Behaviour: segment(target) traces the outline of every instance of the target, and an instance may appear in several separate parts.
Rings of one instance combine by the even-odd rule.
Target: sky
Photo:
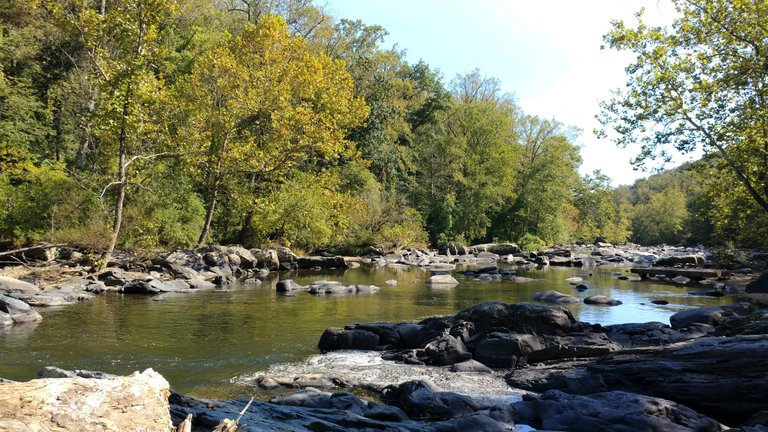
[[[610,90],[626,85],[625,68],[633,58],[630,54],[601,49],[603,35],[609,31],[611,19],[622,19],[629,24],[635,23],[634,14],[643,7],[647,8],[645,20],[654,25],[670,24],[676,15],[668,0],[429,0],[325,0],[325,11],[336,18],[360,19],[368,25],[382,25],[390,33],[383,46],[404,49],[409,64],[423,60],[433,68],[439,69],[446,84],[458,74],[465,74],[477,68],[483,75],[499,78],[504,91],[514,95],[519,105],[526,114],[555,119],[567,125],[579,127],[583,132],[576,142],[581,148],[583,163],[580,170],[583,175],[599,169],[613,180],[613,185],[630,184],[637,178],[648,176],[648,172],[633,170],[630,161],[637,152],[637,148],[618,149],[610,140],[598,140],[592,132],[601,125],[593,118],[599,111],[599,101],[610,98]],[[689,158],[679,157],[676,162],[681,163]]]

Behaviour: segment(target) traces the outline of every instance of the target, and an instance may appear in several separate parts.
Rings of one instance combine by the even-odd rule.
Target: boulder
[[[546,392],[539,397],[534,397],[514,404],[514,420],[540,429],[563,430],[574,432],[612,431],[621,432],[647,431],[652,432],[712,432],[725,431],[727,428],[718,422],[683,405],[664,399],[617,391],[594,394],[589,396],[573,395],[554,390]]]
[[[582,301],[586,304],[594,305],[611,306],[615,306],[623,304],[621,301],[607,296],[597,295],[593,296],[588,296]]]
[[[704,337],[659,347],[647,347],[632,353],[619,353],[601,358],[559,364],[555,366],[530,367],[508,374],[505,379],[513,387],[536,392],[551,390],[561,390],[576,394],[591,394],[609,391],[620,391],[633,392],[674,401],[727,424],[739,424],[758,412],[766,409],[768,398],[768,377],[765,373],[764,359],[768,357],[768,340],[762,335],[749,336],[741,335],[732,337]]]
[[[272,270],[278,270],[280,262],[279,260],[277,251],[274,249],[252,249],[251,252],[257,260],[257,268]]]
[[[153,295],[158,294],[162,291],[160,289],[152,285],[149,281],[139,280],[136,280],[125,283],[120,289],[120,292],[127,294],[146,294]]]
[[[508,304],[500,302],[485,302],[463,310],[456,314],[455,319],[472,322],[478,332],[484,332],[499,327],[508,329],[513,332],[535,334],[563,334],[569,331],[576,322],[569,310],[564,308],[539,305],[526,303]]]
[[[304,290],[304,287],[300,285],[294,281],[290,279],[283,280],[279,280],[276,284],[276,292],[289,292],[299,290]]]
[[[38,307],[43,307],[62,306],[75,304],[81,301],[87,301],[96,297],[93,293],[82,291],[76,292],[72,292],[53,290],[50,291],[14,293],[9,295],[10,296],[23,301],[31,306]]]
[[[461,362],[453,364],[450,369],[452,372],[463,373],[491,373],[494,371],[492,369],[477,361],[472,359]]]
[[[374,333],[365,330],[355,329],[329,328],[324,331],[317,346],[321,352],[327,352],[336,350],[347,349],[372,350],[376,349],[379,344],[379,336]]]
[[[752,281],[746,285],[745,290],[746,293],[768,293],[768,271],[761,274],[756,280]]]
[[[451,392],[444,392],[432,383],[426,380],[417,380],[415,381],[408,381],[398,385],[387,386],[382,393],[382,399],[385,403],[400,407],[410,418],[425,421],[436,421],[461,417],[473,414],[479,408],[468,397]]]
[[[34,284],[10,277],[4,276],[0,276],[0,291],[5,292],[33,292],[38,291],[41,289]]]
[[[6,295],[0,294],[0,312],[8,315],[0,317],[0,321],[6,325],[8,325],[9,317],[12,323],[23,323],[34,322],[42,320],[42,316],[26,303],[20,300],[10,297]]]
[[[349,268],[342,256],[332,256],[328,257],[324,256],[310,256],[308,257],[299,257],[296,262],[297,268],[302,269],[322,268],[325,269],[344,269]]]
[[[123,431],[169,431],[172,427],[168,406],[169,384],[164,378],[149,368],[141,374],[137,373],[126,377],[116,377],[101,379],[91,379],[78,377],[38,379],[26,382],[0,383],[0,430],[16,430],[20,431],[35,430],[66,431],[84,430]]]
[[[430,285],[434,285],[451,286],[458,285],[458,281],[454,277],[449,274],[436,274],[429,277],[425,282]]]
[[[238,265],[241,269],[246,270],[250,270],[256,268],[258,263],[258,259],[249,250],[244,248],[240,246],[234,245],[236,246],[227,246],[226,249],[230,263],[234,263],[235,261],[239,261]],[[234,259],[235,256],[238,259]]]
[[[717,326],[726,318],[741,315],[745,315],[749,313],[749,306],[736,304],[734,305],[716,306],[694,309],[673,314],[670,318],[670,323],[674,329],[681,329],[687,327],[692,324],[697,323],[708,324],[713,326]]]
[[[700,266],[704,264],[705,260],[703,256],[697,255],[685,255],[683,256],[670,256],[661,258],[657,260],[653,265],[663,267],[688,266]]]
[[[443,366],[465,361],[471,358],[472,356],[462,341],[462,340],[450,335],[446,335],[430,342],[425,346],[423,351],[419,357],[425,364]]]
[[[533,295],[532,299],[536,301],[547,303],[560,304],[570,304],[579,303],[579,299],[571,295],[561,293],[557,291],[551,290],[546,290],[548,291],[539,292]]]
[[[525,366],[527,363],[527,356],[530,352],[544,350],[545,344],[542,338],[534,335],[523,334],[503,333],[496,332],[486,335],[488,336],[474,345],[474,359],[487,366],[493,368],[513,368]]]
[[[206,289],[215,288],[216,285],[211,282],[207,281],[203,279],[190,279],[185,281],[189,285],[190,289]]]

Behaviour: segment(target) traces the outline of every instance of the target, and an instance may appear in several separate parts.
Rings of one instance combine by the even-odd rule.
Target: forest
[[[615,21],[605,47],[637,53],[637,61],[628,68],[628,87],[603,104],[604,145],[644,143],[636,164],[667,156],[664,149],[671,146],[682,152],[703,149],[701,160],[617,188],[600,172],[580,176],[579,129],[523,111],[497,80],[478,70],[447,78],[423,60],[409,65],[402,50],[385,46],[386,29],[378,25],[335,18],[309,0],[7,0],[0,3],[0,246],[17,247],[36,242],[75,243],[96,251],[155,251],[209,244],[284,245],[298,250],[358,254],[371,250],[501,241],[517,242],[530,250],[571,242],[698,244],[731,247],[768,247],[768,162],[765,94],[766,72],[760,52],[768,43],[751,20],[768,16],[762,3],[713,1],[677,2],[683,17],[669,31],[644,26],[641,13],[636,29]]]

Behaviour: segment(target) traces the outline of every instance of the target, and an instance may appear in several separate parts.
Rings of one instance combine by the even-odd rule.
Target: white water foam
[[[469,397],[480,404],[512,403],[521,400],[524,392],[509,387],[503,378],[505,371],[495,371],[491,373],[457,373],[449,371],[447,367],[411,365],[384,360],[379,352],[342,350],[320,355],[314,355],[301,362],[273,364],[268,370],[246,375],[241,375],[231,379],[235,384],[256,386],[259,378],[268,377],[280,382],[291,382],[300,380],[304,377],[338,377],[347,382],[355,382],[363,386],[377,388],[413,380],[427,379],[443,390],[458,393]]]

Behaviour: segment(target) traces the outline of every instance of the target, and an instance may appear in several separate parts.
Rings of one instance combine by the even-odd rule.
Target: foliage
[[[614,21],[612,31],[604,37],[610,48],[629,51],[636,55],[634,63],[627,67],[629,78],[625,89],[603,104],[602,123],[613,128],[617,134],[616,141],[621,145],[637,142],[642,143],[642,149],[636,160],[638,164],[657,157],[669,160],[672,148],[685,153],[700,149],[706,154],[717,153],[723,165],[738,181],[751,200],[768,213],[768,116],[768,73],[764,65],[765,53],[768,49],[768,31],[763,24],[768,14],[768,3],[752,0],[734,2],[726,0],[674,0],[679,16],[669,29],[650,27],[642,21],[642,11],[637,14],[638,25],[630,29],[621,21]]]
[[[613,190],[610,186],[610,180],[599,171],[595,171],[591,176],[585,176],[581,185],[576,191],[575,204],[579,213],[578,219],[579,225],[576,235],[576,240],[591,243],[597,240],[612,243],[624,243],[630,238],[630,227],[631,223],[629,215],[630,207],[628,203],[623,203],[615,199]]]

